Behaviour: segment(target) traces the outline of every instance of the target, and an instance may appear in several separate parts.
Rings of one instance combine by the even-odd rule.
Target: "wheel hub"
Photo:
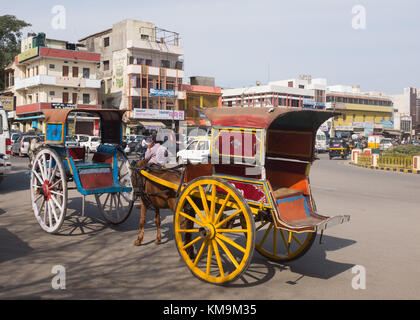
[[[214,239],[216,234],[216,230],[213,224],[209,223],[205,225],[204,226],[204,227],[199,228],[199,232],[202,237],[205,238],[210,239]]]
[[[47,180],[46,179],[42,185],[42,190],[44,197],[45,200],[49,200],[51,196],[51,183]]]

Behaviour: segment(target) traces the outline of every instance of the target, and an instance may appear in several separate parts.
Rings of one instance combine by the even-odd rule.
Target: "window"
[[[105,71],[109,70],[109,60],[105,60],[107,61],[103,61],[104,72]]]
[[[152,60],[150,59],[146,59],[146,65],[148,66],[152,66]]]
[[[301,89],[304,89],[304,85],[299,85],[300,90]]]
[[[168,60],[161,60],[161,67],[168,68],[170,68],[170,61]]]
[[[88,68],[83,68],[83,78],[88,78],[86,79],[90,78],[90,69]]]
[[[37,65],[35,68],[35,75],[38,75],[39,73],[39,68]]]
[[[83,94],[83,104],[89,104],[90,102],[90,95],[88,94]]]
[[[69,67],[67,66],[63,66],[62,71],[62,76],[64,77],[68,77],[69,75]]]
[[[141,40],[145,40],[145,41],[149,40],[149,35],[143,34],[141,34]]]
[[[197,147],[198,141],[195,141],[193,142],[188,146],[187,150],[195,150],[196,145]]]
[[[73,67],[72,70],[73,77],[76,78],[78,77],[78,67]]]
[[[54,64],[50,64],[49,67],[51,69],[55,69],[55,65]]]
[[[55,95],[55,91],[50,91],[49,94],[50,96],[54,96]]]
[[[289,81],[288,83],[288,87],[293,87],[293,81]]]
[[[62,95],[62,103],[68,103],[69,101],[69,93],[67,92],[63,92]]]
[[[110,43],[110,39],[111,38],[107,37],[105,38],[104,39],[104,47],[108,47]]]

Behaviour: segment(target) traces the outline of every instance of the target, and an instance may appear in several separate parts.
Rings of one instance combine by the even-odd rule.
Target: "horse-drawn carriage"
[[[122,112],[114,110],[83,110],[96,113],[102,119],[101,132],[102,143],[91,161],[87,161],[82,150],[63,147],[68,110],[44,112],[46,116],[46,139],[49,146],[37,154],[32,168],[31,189],[34,212],[42,228],[49,232],[57,232],[64,219],[67,199],[67,182],[73,180],[79,192],[84,195],[94,194],[99,208],[106,219],[113,223],[121,223],[128,217],[137,194],[141,194],[143,203],[146,189],[141,188],[136,191],[130,178],[132,169],[146,181],[172,192],[174,217],[174,238],[179,253],[192,273],[197,277],[211,283],[224,283],[235,280],[242,275],[250,263],[255,250],[270,260],[286,262],[300,257],[308,251],[315,239],[316,233],[349,220],[349,216],[326,217],[318,213],[310,188],[309,173],[314,157],[315,138],[318,127],[335,113],[325,111],[284,108],[210,108],[201,110],[212,124],[211,143],[211,155],[208,163],[181,165],[179,179],[170,181],[160,174],[166,169],[131,168],[117,146],[121,141],[121,122]]]
[[[75,187],[83,196],[83,211],[85,195],[94,195],[100,212],[108,222],[115,224],[121,223],[127,219],[133,207],[135,196],[132,185],[130,166],[128,160],[120,149],[122,134],[122,116],[125,111],[113,110],[79,109],[42,110],[46,118],[45,131],[45,143],[36,154],[32,162],[30,185],[32,205],[35,216],[42,229],[49,233],[57,233],[61,227],[65,219],[67,208],[69,183],[74,181]],[[100,131],[102,143],[90,160],[84,147],[66,147],[66,140],[69,114],[74,113],[96,115],[101,121]]]

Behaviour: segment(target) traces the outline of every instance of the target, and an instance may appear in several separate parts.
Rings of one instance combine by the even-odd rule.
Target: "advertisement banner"
[[[179,95],[178,94],[177,92],[173,90],[169,90],[157,89],[151,88],[150,91],[150,96],[151,96],[170,97],[175,98]]]
[[[184,111],[175,110],[175,111],[170,110],[148,109],[144,109],[134,108],[133,111],[133,118],[138,119],[145,119],[166,120],[184,120]]]
[[[19,54],[18,57],[18,63],[22,62],[33,57],[38,56],[38,51],[39,47],[35,47],[35,48],[30,49]]]
[[[64,103],[51,103],[51,109],[69,109],[76,108],[77,105],[76,104]]]
[[[0,109],[3,109],[7,111],[13,111],[14,109],[14,97],[12,96],[0,96]]]

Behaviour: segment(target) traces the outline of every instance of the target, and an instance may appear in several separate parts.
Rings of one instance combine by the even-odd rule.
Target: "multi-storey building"
[[[16,105],[15,92],[14,87],[14,83],[15,65],[12,61],[4,70],[4,89],[0,91],[0,109],[3,109],[7,111],[8,116],[9,120],[14,118],[14,112]]]
[[[420,136],[420,89],[416,88],[409,87],[404,89],[402,94],[393,95],[395,114],[394,113],[395,121],[395,127],[400,130],[406,135],[413,135]]]
[[[292,79],[270,82],[266,85],[257,84],[256,86],[222,90],[222,106],[238,106],[261,107],[299,107],[316,108],[321,109],[325,108],[325,97],[326,79],[321,78],[313,79],[311,76],[303,75],[296,79]]]
[[[18,129],[25,131],[32,129],[43,130],[43,120],[42,109],[66,108],[100,108],[100,81],[97,77],[96,72],[100,57],[98,53],[87,52],[81,47],[64,41],[45,39],[45,35],[40,34],[30,40],[24,39],[21,44],[33,43],[33,47],[27,48],[15,57],[16,70],[15,75],[16,114],[15,123],[18,123]],[[93,131],[93,122],[87,125],[91,126]]]
[[[159,28],[152,23],[127,19],[114,24],[111,28],[78,40],[85,45],[89,51],[101,53],[99,75],[102,80],[102,103],[105,108],[114,107],[129,110],[128,117],[132,126],[140,125],[135,116],[137,109],[178,110],[178,93],[184,76],[182,55],[184,55],[184,50],[179,44],[179,34]],[[159,123],[157,118],[153,116],[157,112],[143,112],[143,114],[150,114],[150,119],[158,126],[165,126],[164,121]]]
[[[336,111],[341,113],[341,115],[334,117],[331,122],[334,133],[340,132],[355,133],[363,135],[369,135],[373,133],[382,133],[387,130],[391,132],[394,128],[393,121],[393,103],[392,98],[378,92],[360,92],[359,86],[353,86],[335,85],[327,87],[327,105],[327,109]]]

